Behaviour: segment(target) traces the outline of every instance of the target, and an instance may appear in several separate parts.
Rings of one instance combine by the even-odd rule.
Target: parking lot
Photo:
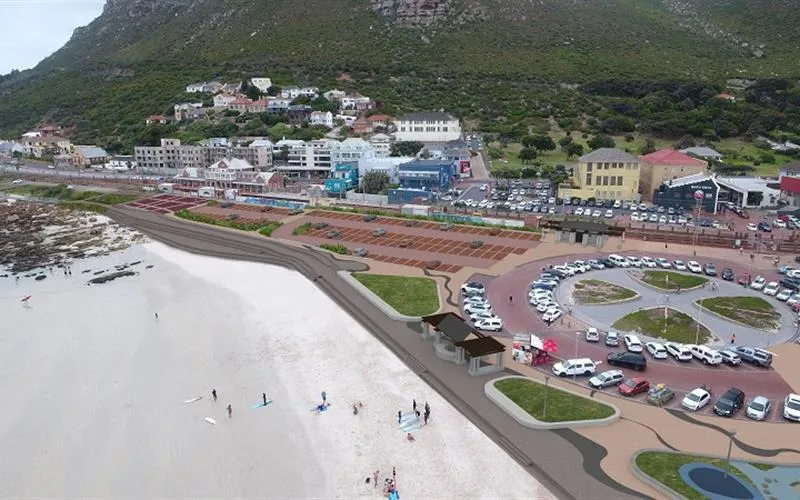
[[[203,198],[169,194],[161,194],[155,196],[138,200],[128,204],[129,206],[161,214],[166,214],[171,213],[205,204],[208,200]]]

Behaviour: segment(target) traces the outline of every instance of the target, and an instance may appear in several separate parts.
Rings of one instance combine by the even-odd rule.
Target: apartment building
[[[324,140],[317,140],[308,142],[288,144],[286,145],[288,152],[285,164],[277,167],[277,170],[289,178],[303,178],[307,179],[320,178],[327,178],[333,166],[331,156],[331,143],[336,141]],[[276,146],[280,145],[282,141],[279,141]]]
[[[439,143],[455,140],[461,138],[461,129],[459,120],[448,113],[440,112],[421,112],[408,114],[394,121],[396,129],[394,136],[397,141],[417,141],[425,143]]]
[[[178,139],[161,139],[161,146],[135,146],[135,157],[138,166],[145,170],[184,169],[185,168],[203,168],[225,159],[238,159],[245,160],[256,168],[263,170],[271,168],[273,164],[272,147],[260,144],[245,146],[232,145],[226,140],[211,140],[199,145],[183,145]]]
[[[639,200],[640,164],[639,159],[619,149],[609,148],[600,148],[581,157],[578,165],[573,171],[572,188],[560,188],[559,192],[562,197],[567,198],[576,197],[582,199],[594,198],[601,200]]]

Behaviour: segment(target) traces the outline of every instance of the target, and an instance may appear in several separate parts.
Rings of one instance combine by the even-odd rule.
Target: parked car
[[[736,366],[740,365],[742,361],[739,355],[731,350],[726,349],[724,350],[718,351],[722,359],[723,363],[727,364],[731,366]]]
[[[485,294],[486,290],[484,285],[480,283],[476,282],[469,282],[461,285],[461,292],[463,295],[474,294],[481,294],[481,295]]]
[[[759,230],[763,232],[771,232],[772,228],[770,224],[766,222],[762,221],[758,223],[758,230]]]
[[[543,313],[547,312],[550,308],[558,307],[557,303],[551,300],[547,300],[540,303],[536,307],[538,312]]]
[[[752,231],[757,231],[758,229],[755,223],[748,223],[746,227],[747,227],[747,230]]]
[[[718,398],[713,407],[714,413],[720,416],[731,417],[733,416],[744,406],[745,398],[744,392],[735,387],[732,387],[719,398]]]
[[[499,317],[497,318],[493,318],[481,319],[475,322],[475,329],[483,331],[492,331],[497,332],[502,331],[503,327],[503,322]]]
[[[765,287],[766,283],[766,279],[761,276],[757,276],[752,282],[750,285],[750,288],[756,290],[761,290]]]
[[[693,358],[691,351],[685,346],[681,344],[674,342],[665,342],[664,346],[667,351],[675,360],[680,361],[691,361]]]
[[[646,342],[645,346],[647,350],[654,359],[666,359],[668,356],[666,348],[660,343],[656,342]]]
[[[605,344],[608,346],[612,346],[614,347],[619,346],[619,335],[617,332],[613,331],[609,331],[606,333],[605,340]]]
[[[662,383],[650,388],[648,391],[646,400],[649,404],[657,406],[662,406],[674,399],[675,395],[674,391]]]
[[[663,258],[656,258],[655,261],[658,266],[664,269],[668,269],[672,268],[672,265],[667,259]]]
[[[717,273],[716,268],[714,263],[708,262],[705,266],[704,270],[705,274],[712,277],[717,275]]]
[[[571,359],[555,364],[552,369],[553,373],[558,376],[564,376],[581,375],[588,376],[594,374],[596,370],[596,365],[590,358],[581,358],[579,359]]]
[[[657,267],[656,261],[651,258],[652,257],[646,256],[641,257],[641,262],[644,267],[653,268]]]
[[[723,362],[722,357],[718,352],[703,345],[692,345],[691,347],[687,346],[692,353],[693,357],[699,360],[704,364],[717,366]]]
[[[723,269],[722,276],[721,276],[723,280],[730,281],[734,281],[735,277],[735,275],[732,269],[727,267]]]
[[[784,408],[783,415],[785,419],[793,421],[800,422],[800,395],[792,393],[788,394],[784,401]]]
[[[593,259],[587,262],[587,263],[592,269],[599,270],[605,269],[605,265],[601,262],[599,260]]]
[[[637,335],[628,334],[623,337],[624,342],[628,351],[636,353],[641,353],[643,349],[642,344]]]
[[[698,411],[706,406],[711,401],[711,394],[704,388],[696,388],[686,395],[681,402],[681,406],[687,410],[692,411]]]
[[[621,384],[624,378],[623,372],[619,370],[610,370],[601,373],[591,378],[588,383],[592,387],[596,389],[601,389],[603,388]]]
[[[621,395],[629,397],[642,393],[648,392],[650,389],[650,383],[646,379],[639,377],[634,377],[626,380],[619,385],[618,390]]]
[[[694,261],[691,261],[687,262],[687,268],[688,268],[690,272],[700,274],[704,271],[703,270],[701,266],[698,262]]]
[[[797,291],[800,290],[800,279],[787,277],[780,280],[780,285],[785,288],[789,289],[793,291]]]
[[[771,352],[762,349],[746,346],[738,346],[733,348],[743,361],[762,367],[768,367],[771,365],[773,356]]]
[[[642,265],[642,261],[637,257],[633,256],[628,256],[626,257],[631,267],[639,267]]]
[[[607,355],[607,361],[610,366],[618,366],[633,369],[638,371],[642,371],[646,369],[647,361],[645,357],[641,354],[636,352],[612,352]]]
[[[587,342],[599,342],[600,338],[600,335],[597,329],[593,327],[588,327],[585,336]]]
[[[468,303],[464,305],[463,309],[466,314],[470,314],[476,312],[491,311],[492,309],[490,303]]]
[[[543,321],[550,323],[558,319],[562,314],[562,312],[557,306],[546,311],[542,317]]]
[[[672,265],[676,270],[681,271],[685,271],[688,269],[687,268],[683,261],[679,260],[673,260]]]
[[[792,296],[793,292],[792,290],[785,288],[781,290],[776,294],[776,299],[782,301],[786,301]]]
[[[763,292],[765,295],[774,296],[776,295],[779,289],[779,284],[776,282],[770,282],[764,287]]]
[[[746,412],[746,416],[754,420],[765,420],[772,408],[771,401],[765,397],[759,395],[754,398],[747,407]]]

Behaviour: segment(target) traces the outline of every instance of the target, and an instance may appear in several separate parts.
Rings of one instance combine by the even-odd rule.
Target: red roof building
[[[652,201],[653,193],[666,181],[706,172],[708,166],[706,162],[670,148],[665,148],[640,157],[641,164],[640,175],[640,188],[644,199]]]
[[[146,123],[147,125],[156,124],[164,124],[168,123],[168,119],[166,116],[160,115],[152,115],[148,117],[147,116]]]
[[[384,126],[384,127],[388,125],[391,119],[391,117],[387,115],[383,114],[370,115],[372,116],[367,117],[368,122],[375,126]]]
[[[788,202],[791,207],[800,207],[800,177],[790,176],[782,176],[780,180],[780,185],[781,197]]]

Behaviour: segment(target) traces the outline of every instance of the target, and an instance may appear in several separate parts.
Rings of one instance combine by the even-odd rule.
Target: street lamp
[[[698,227],[700,216],[701,204],[706,194],[701,190],[699,189],[695,191],[693,196],[696,201],[696,213],[694,229],[694,246],[693,253],[696,257],[697,240],[698,236]]]
[[[579,339],[581,332],[575,332],[575,339],[576,337],[575,346],[575,354],[573,359],[577,359],[578,357],[578,351]],[[575,384],[577,375],[577,370],[573,369],[573,381]]]
[[[547,405],[548,397],[548,386],[550,377],[546,375],[545,374],[544,394],[543,409],[542,416],[542,420],[546,420]]]
[[[705,297],[700,298],[700,306],[697,317],[696,324],[696,334],[695,345],[699,345],[699,341],[700,319],[700,315],[702,314],[703,310]]]
[[[727,480],[730,470],[730,458],[732,449],[732,445],[733,439],[736,434],[735,430],[731,429],[728,433],[729,439],[729,443],[726,461],[726,468],[724,478],[724,480]]]

